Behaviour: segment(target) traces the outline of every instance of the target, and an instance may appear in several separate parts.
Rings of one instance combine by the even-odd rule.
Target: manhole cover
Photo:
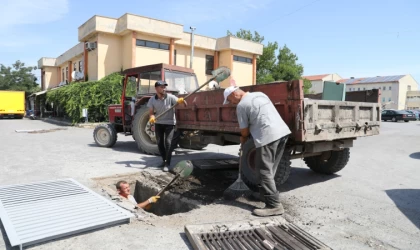
[[[214,169],[237,169],[239,165],[238,158],[232,158],[230,159],[208,159],[192,160],[193,165],[203,170]]]
[[[328,250],[332,249],[292,223],[289,223],[281,217],[273,217],[250,221],[244,221],[206,224],[200,225],[189,225],[185,226],[185,232],[194,249],[199,250],[228,249],[232,250],[241,249],[257,250],[260,249],[266,250],[270,249],[287,250],[301,249],[302,250]]]

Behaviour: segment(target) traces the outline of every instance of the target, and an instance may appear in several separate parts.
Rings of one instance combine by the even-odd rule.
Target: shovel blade
[[[177,174],[179,174],[181,178],[183,178],[187,177],[192,173],[193,169],[193,165],[191,161],[187,160],[183,160],[183,161],[178,162],[173,169],[173,171]]]

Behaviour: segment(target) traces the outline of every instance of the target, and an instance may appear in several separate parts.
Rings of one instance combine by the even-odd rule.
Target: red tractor
[[[196,75],[192,69],[166,64],[156,64],[128,69],[124,71],[123,88],[121,100],[121,104],[113,104],[108,106],[109,116],[109,123],[98,125],[94,130],[93,136],[97,145],[104,147],[111,147],[117,142],[117,133],[122,133],[125,135],[132,135],[137,144],[140,151],[144,153],[157,155],[159,153],[156,142],[154,130],[154,126],[148,122],[149,116],[147,105],[148,99],[155,94],[154,83],[159,80],[164,80],[168,84],[167,91],[176,95],[183,94],[187,94],[195,90],[199,87]],[[178,143],[182,148],[199,149],[204,148],[207,144],[192,142],[181,137]]]

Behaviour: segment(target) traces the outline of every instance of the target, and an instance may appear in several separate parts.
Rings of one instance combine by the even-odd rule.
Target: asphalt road
[[[420,249],[420,122],[400,123],[382,123],[381,135],[367,138],[360,138],[354,143],[349,164],[341,171],[335,175],[329,176],[318,175],[309,170],[301,160],[293,160],[291,177],[282,188],[282,196],[286,209],[286,218],[294,222],[325,243],[335,249]],[[6,120],[0,120],[0,185],[23,183],[64,178],[73,178],[95,190],[95,183],[91,178],[144,171],[159,172],[151,166],[159,163],[159,158],[139,154],[131,136],[124,137],[120,134],[117,144],[112,148],[100,148],[95,145],[92,136],[92,129],[61,127],[40,121],[24,120]],[[252,207],[218,203],[198,208],[187,213],[158,218],[151,225],[138,222],[88,233],[35,246],[31,249],[98,249],[99,244],[104,249],[188,249],[182,226],[189,223],[206,223],[215,221],[252,219],[250,212]],[[191,153],[186,155],[174,156],[174,160],[237,156],[238,146],[222,147],[211,145],[204,151]],[[16,133],[14,130],[62,128],[66,129],[43,133]],[[3,231],[3,238],[0,237],[0,249],[10,248]]]

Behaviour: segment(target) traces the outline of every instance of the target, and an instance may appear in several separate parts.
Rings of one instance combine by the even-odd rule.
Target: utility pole
[[[190,26],[191,32],[191,49],[190,62],[190,66],[191,70],[193,68],[193,64],[194,50],[194,32],[196,28],[192,26]]]

